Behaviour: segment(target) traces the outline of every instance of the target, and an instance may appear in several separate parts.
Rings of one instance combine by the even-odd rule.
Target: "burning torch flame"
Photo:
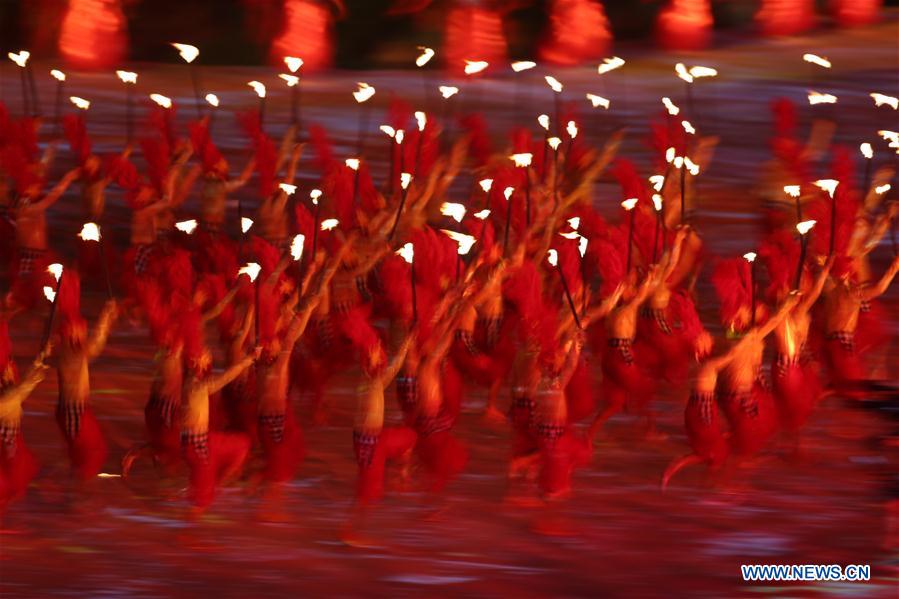
[[[250,262],[238,270],[238,275],[245,274],[250,277],[251,282],[255,282],[261,270],[261,267],[258,263]]]
[[[414,259],[414,245],[410,242],[403,245],[401,249],[396,251],[395,253],[404,259],[407,263],[412,264]]]
[[[404,130],[397,130],[395,136],[395,140],[398,145],[402,145],[404,138],[405,135]]]
[[[558,252],[554,249],[550,249],[548,252],[548,256],[547,258],[549,263],[553,266],[557,266],[558,262]]]
[[[511,197],[514,192],[514,187],[510,186],[504,189],[503,194],[507,202],[508,201],[509,201]]]
[[[814,182],[814,185],[825,191],[826,191],[832,198],[834,194],[836,189],[839,184],[839,181],[831,179],[822,179]]]
[[[878,107],[885,104],[889,106],[894,110],[899,109],[899,98],[890,96],[875,92],[870,94],[874,101],[876,106]]]
[[[56,293],[52,287],[48,286],[43,286],[43,292],[45,297],[48,301],[52,303],[55,299]]]
[[[673,103],[668,97],[663,97],[661,101],[665,107],[669,115],[676,116],[680,113],[680,108]]]
[[[806,235],[816,224],[816,220],[810,220],[797,223],[796,228],[800,235]]]
[[[661,212],[663,205],[663,199],[661,195],[657,194],[652,194],[652,200],[654,208],[657,212]]]
[[[71,96],[69,99],[76,107],[80,109],[85,110],[89,109],[90,105],[90,101],[87,100],[80,97],[75,96]]]
[[[810,105],[825,104],[833,104],[837,103],[837,97],[831,94],[822,93],[815,91],[810,90],[808,93],[808,101]]]
[[[549,146],[555,151],[558,149],[562,142],[561,138],[555,137],[551,137],[546,140]]]
[[[416,58],[415,63],[417,67],[424,67],[434,56],[436,52],[432,49],[427,47],[419,46],[418,48],[423,52]]]
[[[692,162],[690,158],[685,156],[683,160],[689,174],[694,176],[698,175],[700,171],[700,167],[696,164]]]
[[[891,189],[891,185],[887,183],[887,184],[882,185],[875,188],[876,193],[881,195],[887,192]]]
[[[742,257],[750,263],[754,262],[757,256],[758,255],[754,252],[749,252],[745,254]]]
[[[266,98],[266,89],[265,85],[258,81],[254,80],[247,83],[248,86],[252,88],[259,98]]]
[[[550,121],[548,115],[542,114],[538,116],[537,120],[540,126],[545,130],[549,130]]]
[[[479,220],[484,220],[489,217],[489,216],[491,212],[489,209],[485,209],[480,211],[473,214],[474,217]]]
[[[462,221],[466,212],[466,209],[464,205],[459,203],[443,202],[440,207],[440,211],[442,215],[452,217],[458,224]]]
[[[531,69],[537,66],[537,62],[527,61],[519,61],[511,63],[511,67],[513,71],[517,73]]]
[[[459,92],[459,88],[452,86],[439,86],[438,90],[444,99],[448,99]]]
[[[295,73],[303,66],[304,62],[301,58],[297,57],[287,56],[283,59],[286,66],[287,66],[291,73]]]
[[[788,194],[791,197],[796,198],[800,197],[801,189],[800,185],[788,185],[783,187],[784,192]]]
[[[313,204],[317,206],[320,198],[323,192],[319,189],[312,189],[310,192],[310,197]]]
[[[638,198],[631,198],[624,200],[621,204],[624,209],[628,211],[632,210],[638,202]]]
[[[811,53],[807,53],[802,56],[804,61],[809,63],[814,64],[823,68],[830,69],[832,65],[830,61],[823,57]]]
[[[684,164],[684,158],[680,156],[676,156],[673,161],[673,163],[674,167],[680,169]]]
[[[393,138],[395,137],[396,131],[394,128],[388,125],[381,125],[379,128],[380,130],[390,137]]]
[[[54,277],[57,282],[59,281],[62,275],[64,269],[62,264],[58,263],[53,263],[47,266],[47,272],[50,272]]]
[[[568,121],[566,128],[566,131],[571,139],[575,139],[578,134],[578,129],[577,125],[575,121]]]
[[[172,43],[171,45],[177,49],[182,59],[187,63],[191,63],[199,56],[199,51],[197,47],[191,45],[179,43]]]
[[[893,147],[892,143],[893,144],[899,144],[899,132],[892,131],[888,130],[879,130],[878,133],[885,141],[891,141],[891,147]]]
[[[358,171],[360,164],[360,160],[356,158],[350,158],[345,160],[345,165],[349,168],[355,171]]]
[[[531,153],[520,153],[511,155],[510,158],[515,163],[516,167],[526,168],[530,166],[533,156]]]
[[[585,256],[589,242],[589,240],[585,237],[581,237],[578,243],[578,249],[579,253],[582,258]]]
[[[602,63],[598,67],[598,74],[602,75],[609,72],[621,67],[625,64],[625,60],[622,59],[616,56],[617,57],[608,58],[604,59]]]
[[[116,74],[122,83],[131,84],[137,84],[138,73],[121,70],[117,70]]]
[[[465,60],[466,64],[464,68],[464,73],[467,75],[471,75],[479,73],[485,70],[489,65],[489,63],[485,61],[475,61]]]
[[[427,122],[427,116],[424,112],[420,111],[415,111],[414,115],[417,125],[419,132],[423,132],[426,126]]]
[[[696,133],[695,129],[689,121],[685,120],[683,120],[681,124],[686,133],[692,135]]]
[[[89,222],[84,224],[78,236],[85,241],[93,241],[100,242],[100,230],[98,224],[91,222]]]
[[[175,228],[178,230],[190,235],[194,232],[198,225],[197,221],[194,218],[189,220],[183,221],[175,223]]]
[[[51,76],[55,79],[63,83],[66,79],[66,75],[62,71],[55,69],[54,69],[50,71]]]
[[[248,232],[254,224],[253,220],[247,217],[241,217],[241,229],[244,234]]]
[[[218,107],[220,103],[219,99],[216,95],[212,93],[208,93],[205,97],[205,101],[213,107]]]
[[[286,74],[279,74],[279,78],[285,81],[288,87],[293,87],[299,84],[299,77],[294,75]]]
[[[610,105],[610,101],[608,99],[598,95],[587,93],[586,97],[591,104],[593,108],[601,107],[605,109],[609,109]]]
[[[22,50],[18,53],[9,52],[8,56],[15,64],[24,69],[26,65],[30,56],[30,51]]]
[[[561,93],[563,89],[563,84],[555,78],[551,76],[545,76],[545,80],[551,89],[556,93]]]
[[[649,177],[649,181],[650,181],[655,191],[661,191],[664,184],[665,178],[663,175],[654,175]]]
[[[401,189],[405,190],[408,188],[412,180],[412,174],[405,172],[400,174]]]
[[[483,179],[479,181],[479,185],[485,193],[489,193],[492,187],[493,179]]]
[[[689,69],[689,74],[694,78],[700,78],[715,77],[718,73],[716,69],[710,67],[700,66],[694,66]]]
[[[570,217],[567,222],[571,227],[571,228],[576,231],[579,229],[580,221],[580,217]]]
[[[576,231],[572,231],[570,232],[560,232],[559,235],[566,239],[573,240],[577,239],[581,237],[579,233]]]
[[[151,100],[160,106],[169,110],[172,106],[172,100],[164,95],[154,93],[149,96]]]
[[[297,186],[292,184],[284,183],[280,183],[279,188],[288,195],[292,195],[296,192]]]
[[[472,236],[454,231],[443,229],[440,231],[458,243],[458,255],[467,255],[472,247],[476,243],[476,238]]]
[[[304,246],[305,238],[304,234],[297,234],[293,239],[290,248],[290,252],[292,257],[294,261],[298,261],[302,258]]]
[[[871,144],[866,142],[860,145],[860,150],[863,156],[867,159],[873,158],[873,149]]]
[[[669,147],[666,151],[666,162],[671,163],[675,160],[676,156],[676,151],[674,147]]]
[[[678,77],[688,83],[692,83],[694,79],[692,75],[688,71],[686,67],[683,63],[677,63],[675,66],[675,71]]]
[[[339,223],[338,219],[331,218],[333,219],[327,219],[323,220],[320,227],[321,231],[328,231],[334,229]]]
[[[364,82],[357,82],[358,89],[352,94],[357,103],[364,103],[373,97],[376,92],[375,88]]]

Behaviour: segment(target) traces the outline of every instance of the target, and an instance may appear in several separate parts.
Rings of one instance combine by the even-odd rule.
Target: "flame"
[[[419,132],[423,132],[426,126],[427,122],[427,116],[424,112],[420,111],[416,111],[414,114],[415,120],[416,120]]]
[[[563,84],[555,78],[551,76],[545,76],[545,81],[553,91],[557,93],[561,93],[563,89]]]
[[[678,77],[688,83],[692,83],[694,79],[692,75],[691,76],[686,67],[683,63],[677,63],[675,66],[675,71]]]
[[[137,82],[138,74],[135,72],[126,71],[122,70],[117,70],[116,74],[122,83],[131,84],[136,84]]]
[[[615,57],[609,58],[604,59],[602,63],[598,67],[598,74],[602,75],[611,71],[619,68],[625,64],[625,60],[624,60],[616,56]]]
[[[630,198],[621,202],[621,206],[628,211],[632,210],[638,202],[638,198]]]
[[[508,201],[509,201],[511,197],[514,192],[514,187],[509,186],[504,189],[503,194],[507,202]]]
[[[213,107],[218,107],[220,103],[219,99],[216,95],[212,93],[208,93],[205,97],[205,101]]]
[[[814,182],[814,185],[825,191],[826,191],[832,198],[834,194],[836,189],[839,184],[839,181],[832,179],[822,179]]]
[[[350,158],[345,160],[345,165],[349,168],[355,171],[358,171],[360,164],[360,160],[356,158]]]
[[[696,164],[692,162],[690,158],[685,156],[683,159],[687,170],[690,174],[694,176],[698,175],[700,171],[700,167]]]
[[[376,92],[375,88],[364,82],[357,82],[358,89],[352,94],[357,103],[364,103],[373,97]]]
[[[833,104],[837,103],[837,97],[831,94],[821,93],[816,91],[810,90],[808,93],[808,101],[810,105],[825,104]]]
[[[593,108],[601,107],[607,110],[610,106],[610,102],[608,99],[598,95],[587,93],[586,98],[590,101]]]
[[[43,292],[46,299],[50,302],[54,302],[56,296],[56,292],[52,287],[48,286],[43,286]]]
[[[199,56],[199,51],[197,47],[191,45],[179,43],[172,43],[171,45],[177,49],[182,59],[187,63],[191,63]]]
[[[891,189],[891,185],[888,183],[876,187],[875,190],[876,193],[881,195],[887,192]]]
[[[467,75],[471,75],[479,73],[485,70],[489,65],[489,63],[485,61],[474,61],[466,60],[465,62],[464,73]]]
[[[685,120],[684,119],[681,123],[683,128],[687,134],[688,134],[692,135],[696,133],[695,129],[689,121]]]
[[[84,224],[78,236],[85,241],[100,241],[100,230],[98,224],[91,222],[89,222]]]
[[[321,196],[323,192],[319,189],[312,189],[310,192],[310,197],[313,204],[317,206],[318,204],[319,199]]]
[[[50,71],[50,75],[55,79],[58,81],[63,82],[66,80],[66,75],[62,71],[55,69],[54,69]]]
[[[804,61],[828,69],[832,68],[831,62],[827,59],[823,57],[810,53],[806,53],[802,57]]]
[[[808,233],[816,224],[816,220],[808,220],[797,223],[796,228],[800,235],[804,235]]]
[[[797,198],[801,195],[801,189],[800,185],[788,185],[783,187],[784,192],[788,194],[790,197]]]
[[[404,259],[407,263],[412,264],[414,260],[414,244],[408,242],[403,245],[401,249],[396,251],[395,253]]]
[[[296,192],[297,186],[292,184],[284,183],[280,183],[279,188],[288,195],[292,195]]]
[[[893,143],[899,143],[899,132],[892,131],[888,130],[879,130],[878,133],[885,141],[889,141]]]
[[[550,123],[549,116],[545,114],[542,114],[538,116],[537,120],[541,127],[545,130],[549,130]]]
[[[466,212],[466,209],[464,205],[459,203],[445,202],[440,205],[440,211],[442,215],[452,217],[458,224],[462,221]]]
[[[473,214],[475,218],[480,220],[484,220],[490,216],[491,212],[489,209],[485,209],[480,211]]]
[[[467,255],[472,247],[476,242],[476,238],[469,235],[445,229],[441,229],[442,232],[458,243],[458,255]]]
[[[294,75],[286,74],[279,74],[279,78],[285,81],[288,87],[293,87],[299,84],[299,77]]]
[[[676,156],[673,161],[673,165],[677,168],[680,169],[684,164],[684,158],[680,156]]]
[[[380,130],[391,138],[395,138],[396,130],[392,127],[388,125],[381,125],[379,128]]]
[[[549,249],[547,257],[548,261],[553,267],[557,266],[558,262],[558,252],[554,249]]]
[[[252,88],[259,98],[266,98],[266,88],[264,84],[258,81],[253,80],[247,83],[248,86]]]
[[[242,274],[247,274],[250,278],[251,282],[255,282],[261,270],[261,266],[257,263],[253,262],[249,262],[238,270],[238,276]]]
[[[415,63],[417,67],[423,67],[434,57],[435,53],[433,49],[426,47],[420,46],[417,48],[423,52],[416,58]]]
[[[572,231],[570,232],[559,232],[559,235],[566,239],[573,240],[577,239],[581,237],[579,233],[576,231]]]
[[[321,231],[328,231],[334,229],[339,223],[338,219],[331,218],[333,219],[327,219],[323,220],[320,227]]]
[[[479,181],[479,185],[485,193],[489,193],[492,187],[493,179],[483,179]]]
[[[657,212],[661,212],[663,205],[663,197],[659,194],[652,194],[652,200],[654,208]]]
[[[64,268],[62,264],[58,263],[53,263],[47,266],[47,272],[51,273],[54,277],[57,282],[59,281],[62,275]]]
[[[194,218],[189,220],[183,221],[175,223],[175,228],[178,230],[190,235],[194,232],[198,225],[197,221]]]
[[[571,139],[575,139],[578,134],[578,129],[577,125],[575,121],[568,121],[566,128],[566,131]]]
[[[451,97],[459,92],[459,88],[452,86],[439,86],[438,90],[443,98],[447,99]]]
[[[886,95],[879,93],[874,92],[869,95],[874,101],[876,106],[878,107],[885,104],[889,106],[895,110],[899,109],[899,98]]]
[[[80,97],[75,96],[71,96],[69,99],[76,107],[80,109],[85,110],[89,109],[91,103],[87,100]]]
[[[98,473],[97,476],[99,478],[122,478],[122,474],[102,473]]]
[[[676,116],[680,113],[680,108],[673,103],[668,97],[663,97],[661,101],[665,107],[669,115]]]
[[[860,145],[860,151],[865,158],[869,159],[873,158],[873,149],[870,143],[865,142]]]
[[[671,163],[675,160],[676,156],[676,151],[674,147],[669,147],[666,151],[665,158],[666,156],[666,162]]]
[[[750,263],[754,262],[757,256],[758,255],[754,252],[749,252],[745,254],[742,257]]]
[[[250,230],[254,223],[254,221],[247,217],[241,217],[241,229],[242,233],[246,233]]]
[[[149,96],[151,100],[160,106],[169,110],[172,106],[172,100],[165,96],[160,94],[154,93]]]
[[[395,140],[398,145],[400,145],[403,143],[405,134],[403,130],[397,130],[395,136]]]
[[[661,191],[665,181],[665,176],[657,174],[649,177],[649,181],[650,181],[655,191]]]
[[[580,222],[580,217],[570,217],[567,222],[571,227],[571,228],[575,230],[576,232],[579,228]]]
[[[585,256],[589,242],[589,240],[585,237],[581,237],[578,243],[578,249],[579,253],[582,258]]]
[[[702,78],[715,77],[719,74],[716,69],[710,67],[700,66],[694,66],[689,69],[689,74],[694,78]]]
[[[293,239],[290,248],[290,252],[292,257],[294,261],[298,261],[302,258],[304,246],[305,238],[304,234],[297,234]]]
[[[8,56],[15,64],[24,69],[26,65],[30,56],[30,51],[22,50],[18,53],[9,52]]]
[[[285,64],[291,73],[295,73],[302,67],[304,63],[303,59],[297,57],[289,56],[285,56],[283,60]]]
[[[561,138],[555,137],[551,137],[546,140],[549,146],[555,151],[558,149],[562,142]]]
[[[407,172],[403,172],[400,176],[400,180],[402,189],[404,190],[408,188],[412,180],[412,174]]]
[[[514,154],[509,157],[515,163],[516,167],[520,167],[524,168],[529,167],[532,161],[533,155],[530,153],[517,153],[519,154]]]
[[[517,73],[531,69],[536,67],[538,63],[531,61],[519,61],[511,63],[511,67],[513,71]]]

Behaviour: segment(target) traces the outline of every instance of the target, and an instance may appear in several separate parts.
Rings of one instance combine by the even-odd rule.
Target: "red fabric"
[[[85,482],[95,478],[100,471],[107,457],[108,449],[98,422],[90,406],[85,405],[80,422],[80,427],[77,437],[69,438],[65,431],[64,415],[61,411],[57,411],[57,421],[67,445],[69,457],[73,472],[78,480]]]
[[[487,70],[506,64],[506,43],[501,15],[498,10],[491,10],[477,6],[457,5],[450,9],[446,17],[444,48],[443,54],[446,68],[454,74],[462,75],[466,64],[466,60],[485,61],[491,65]]]
[[[726,458],[728,453],[728,444],[724,433],[722,420],[717,406],[712,399],[711,417],[707,423],[703,417],[700,403],[692,401],[688,402],[684,414],[687,437],[694,454],[707,461],[711,466],[720,466]]]
[[[890,339],[888,328],[883,325],[891,320],[880,300],[874,299],[869,302],[869,309],[860,312],[855,333],[855,337],[859,354],[864,354],[873,349],[880,347]]]
[[[713,21],[709,0],[670,0],[669,4],[659,12],[656,24],[656,34],[659,44],[668,50],[699,50],[709,46]]]
[[[0,444],[0,516],[2,514],[9,502],[23,498],[28,486],[39,470],[39,466],[37,460],[24,442],[23,431],[19,430],[15,440],[15,449],[11,456],[6,444]]]
[[[682,330],[674,328],[673,318],[669,316],[671,310],[665,310],[671,332],[664,332],[654,317],[641,315],[638,320],[637,335],[637,343],[640,366],[657,379],[663,379],[672,383],[679,383],[684,381],[688,373],[689,366],[693,359],[694,353],[692,342],[685,337]]]
[[[730,404],[724,408],[731,424],[731,446],[735,454],[744,457],[755,455],[764,448],[778,429],[778,417],[772,394],[757,382],[753,387],[751,394],[751,401],[754,405],[750,414],[742,405],[731,405],[744,401],[740,399],[730,399]]]
[[[824,351],[832,383],[839,386],[856,382],[865,378],[865,370],[861,358],[857,351],[851,351],[835,339],[826,339],[824,345]]]
[[[815,0],[762,0],[760,8],[754,17],[764,35],[773,36],[780,36],[795,35],[811,29],[815,24]]]
[[[813,365],[803,365],[794,361],[782,370],[776,364],[772,365],[772,385],[781,425],[786,431],[797,432],[803,426],[812,412],[820,396],[821,390],[821,385]]]
[[[416,446],[417,452],[430,478],[429,488],[433,492],[438,492],[444,489],[464,468],[468,460],[468,450],[448,429],[425,436],[420,436]]]
[[[648,404],[654,391],[655,386],[652,379],[638,368],[638,359],[629,364],[623,358],[618,348],[606,345],[603,352],[602,361],[603,380],[602,385],[602,397],[609,406],[616,406],[618,411],[628,404],[643,410]],[[635,350],[635,359],[638,355]]]
[[[153,453],[154,459],[162,465],[164,469],[169,469],[181,461],[180,422],[180,410],[177,406],[171,417],[171,422],[168,426],[161,411],[161,404],[150,401],[145,407],[144,413],[149,445]]]
[[[265,460],[264,475],[266,481],[279,483],[291,480],[295,475],[305,455],[305,446],[302,431],[296,422],[293,411],[289,409],[285,412],[283,437],[278,443],[274,438],[271,430],[261,418],[258,427],[259,436]]]
[[[363,504],[369,504],[377,501],[383,497],[384,491],[384,478],[387,460],[397,460],[416,446],[417,434],[413,429],[406,427],[390,427],[382,430],[376,443],[371,463],[367,466],[359,466],[356,490],[356,496],[358,501]]]
[[[208,441],[209,459],[205,460],[197,454],[193,447],[189,445],[183,445],[183,455],[190,469],[190,482],[189,495],[193,504],[198,507],[208,507],[214,499],[217,484],[221,481],[222,475],[245,461],[250,449],[249,439],[245,435],[226,433],[210,432]]]
[[[539,478],[539,483],[543,493],[556,495],[570,490],[571,484],[571,477],[575,468],[584,466],[588,464],[592,455],[591,446],[588,439],[576,434],[569,429],[558,439],[551,443],[541,440],[541,468]]]
[[[572,66],[590,60],[597,60],[607,55],[613,37],[602,4],[597,0],[552,0],[549,9],[549,26],[544,40],[540,47],[540,61],[557,65]]]
[[[596,399],[592,374],[587,357],[582,352],[576,368],[565,390],[567,405],[568,423],[573,424],[581,421],[594,413],[596,408]]]
[[[225,431],[242,433],[248,437],[253,447],[259,443],[258,426],[258,406],[255,391],[256,387],[255,378],[255,369],[251,368],[246,371],[246,378],[239,378],[225,387],[221,394],[221,402],[225,423]]]

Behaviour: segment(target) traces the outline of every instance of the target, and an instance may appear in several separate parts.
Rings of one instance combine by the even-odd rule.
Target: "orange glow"
[[[708,44],[713,21],[709,0],[670,0],[669,4],[660,11],[656,24],[659,43],[664,47],[675,50],[689,50],[705,48]]]
[[[107,69],[121,64],[125,58],[127,43],[126,21],[122,13],[120,0],[69,0],[61,25],[58,50],[67,63],[83,69]]]
[[[763,34],[773,36],[794,35],[808,30],[815,25],[815,15],[814,0],[763,0],[760,9],[755,15],[755,19],[759,25]]]
[[[833,0],[830,4],[834,16],[837,22],[843,26],[858,26],[870,24],[880,20],[882,0]]]
[[[597,0],[552,0],[549,11],[549,26],[545,41],[541,46],[540,53],[541,60],[558,65],[574,65],[585,61],[598,59],[607,53],[612,40],[612,34],[602,5]]]
[[[507,48],[500,11],[476,7],[456,4],[447,14],[443,55],[446,66],[457,74],[461,74],[468,61],[484,61],[490,64],[507,64],[506,54]]]
[[[301,57],[304,73],[324,69],[331,66],[333,59],[333,19],[331,10],[328,4],[311,0],[284,0],[284,24],[281,33],[273,40],[270,51],[272,63],[283,64],[287,57]]]

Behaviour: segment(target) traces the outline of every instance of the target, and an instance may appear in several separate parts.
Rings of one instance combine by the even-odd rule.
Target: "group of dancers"
[[[151,106],[137,143],[114,156],[96,155],[82,115],[66,115],[62,124],[68,151],[46,135],[39,117],[12,118],[0,104],[0,200],[5,254],[11,261],[0,332],[0,500],[3,508],[24,495],[39,466],[27,445],[22,406],[54,367],[58,378],[57,420],[78,488],[96,478],[108,460],[104,428],[91,407],[92,362],[105,351],[110,332],[125,319],[143,324],[157,352],[145,410],[146,436],[121,458],[123,477],[145,458],[165,477],[189,469],[189,498],[198,513],[212,504],[218,487],[244,475],[275,499],[297,474],[306,450],[292,391],[301,390],[316,424],[328,418],[327,388],[336,377],[356,377],[357,407],[345,445],[355,453],[359,479],[349,532],[383,494],[388,463],[438,495],[465,469],[469,451],[455,432],[461,409],[479,387],[487,393],[487,419],[507,422],[511,435],[508,480],[522,479],[550,503],[570,493],[573,471],[590,463],[594,441],[610,418],[624,411],[640,416],[647,438],[658,438],[652,413],[659,386],[687,390],[685,424],[691,452],[664,471],[663,486],[684,466],[701,462],[712,468],[747,460],[770,448],[778,430],[797,438],[819,401],[829,392],[852,398],[863,397],[867,355],[885,341],[878,299],[899,271],[899,257],[882,273],[874,273],[867,262],[895,221],[897,204],[883,201],[895,171],[885,165],[860,183],[848,149],[800,139],[795,105],[778,100],[764,191],[771,197],[764,237],[743,244],[757,253],[729,258],[710,256],[692,220],[697,172],[709,168],[714,142],[665,113],[656,118],[648,143],[654,172],[643,173],[619,153],[620,131],[594,147],[575,132],[578,117],[565,106],[546,132],[521,126],[497,144],[480,114],[466,115],[450,126],[429,114],[424,127],[415,128],[412,105],[393,99],[386,124],[406,133],[405,144],[390,143],[389,173],[375,173],[364,149],[348,160],[338,158],[324,128],[291,126],[278,142],[265,131],[257,111],[237,115],[253,154],[239,174],[216,147],[207,115],[180,132],[173,107]],[[47,315],[47,329],[33,362],[19,374],[7,331],[28,312]],[[47,215],[72,188],[81,201],[82,229],[77,255],[55,256],[51,241],[78,233],[67,224],[48,228]],[[120,255],[105,235],[107,191],[131,210],[130,247]],[[697,279],[710,262],[722,326],[705,326],[697,310]],[[595,184],[601,179],[617,181],[621,191],[620,217],[611,222],[600,214]],[[80,309],[82,282],[109,294],[92,325]],[[230,194],[253,182],[255,202],[229,202]],[[315,190],[297,188],[300,167],[319,178]],[[48,174],[61,162],[73,166],[52,186]],[[769,385],[762,360],[768,345],[773,347]],[[252,455],[261,455],[261,469],[243,472]],[[386,407],[395,400],[403,417],[393,422]],[[795,198],[783,194],[783,186],[796,186]]]

